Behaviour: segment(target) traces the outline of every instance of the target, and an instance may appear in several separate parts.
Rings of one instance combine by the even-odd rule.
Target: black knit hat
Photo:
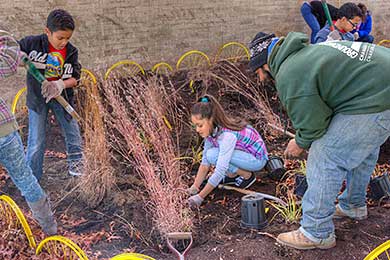
[[[276,36],[273,34],[268,34],[263,32],[259,32],[250,43],[249,45],[250,51],[250,60],[249,65],[253,72],[257,71],[261,66],[262,66],[267,63],[268,52],[268,48],[272,41],[272,39]]]

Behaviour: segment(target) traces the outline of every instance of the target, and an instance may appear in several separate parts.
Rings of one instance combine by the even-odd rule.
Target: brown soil
[[[118,167],[118,174],[122,177],[118,180],[115,190],[96,208],[90,208],[78,199],[74,188],[78,183],[76,178],[70,177],[67,173],[65,160],[59,157],[65,150],[62,135],[57,124],[53,122],[52,126],[48,129],[47,150],[52,152],[46,155],[44,165],[44,176],[41,182],[51,199],[55,208],[61,234],[70,238],[86,251],[90,259],[107,259],[125,251],[133,251],[146,254],[158,259],[178,259],[169,252],[165,242],[159,239],[150,219],[145,211],[143,201],[146,197],[137,178]],[[273,218],[276,212],[272,208],[267,216],[269,222],[267,227],[261,230],[245,229],[240,227],[240,207],[242,194],[226,191],[216,190],[195,214],[194,244],[186,259],[217,259],[241,260],[260,259],[362,259],[377,246],[390,238],[390,203],[384,200],[380,206],[377,202],[370,201],[369,218],[363,221],[343,220],[335,220],[337,241],[337,246],[329,250],[317,250],[301,251],[288,248],[277,244],[274,238],[280,233],[296,229],[299,224],[285,224],[280,216]],[[250,189],[274,195],[277,183],[260,172],[257,183]],[[0,192],[8,194],[26,211],[27,205],[9,178],[0,188]],[[243,105],[246,111],[250,110],[240,98],[227,95],[223,98],[223,106],[237,112]],[[272,154],[281,154],[288,139],[281,138],[267,144]],[[383,166],[382,171],[389,168],[384,164],[390,160],[390,141],[382,146],[379,163]],[[190,103],[194,100],[189,91],[182,91],[183,100]],[[274,109],[278,107],[274,99],[275,93],[269,89],[270,100]],[[35,234],[42,238],[36,224],[32,223]],[[17,254],[12,258],[3,258],[0,249],[0,259],[23,259]],[[187,176],[190,183],[193,176]]]

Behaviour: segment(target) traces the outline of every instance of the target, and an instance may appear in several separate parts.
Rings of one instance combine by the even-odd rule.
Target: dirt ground
[[[240,227],[240,199],[243,195],[233,192],[216,190],[196,214],[194,236],[194,244],[188,255],[188,259],[200,260],[209,259],[249,260],[253,259],[341,259],[362,259],[377,246],[390,238],[390,203],[374,204],[369,207],[369,219],[361,221],[346,220],[335,220],[337,241],[337,247],[327,250],[319,250],[301,251],[288,248],[277,244],[274,238],[280,233],[296,229],[299,224],[287,225],[279,217],[270,222],[267,227],[261,230],[245,229]],[[72,190],[77,184],[77,180],[67,175],[66,164],[63,159],[46,156],[45,161],[45,176],[41,182],[44,188],[49,194],[55,208],[60,227],[60,233],[70,238],[86,251],[90,259],[106,259],[127,250],[146,254],[157,259],[177,259],[169,252],[163,240],[156,243],[151,238],[153,232],[151,220],[145,217],[145,212],[140,192],[132,190],[130,185],[123,184],[113,196],[105,200],[101,205],[94,209],[89,208],[79,200]],[[275,182],[265,177],[258,176],[258,180],[252,189],[257,191],[271,194],[275,193]],[[9,179],[0,192],[11,195],[23,209],[27,209],[25,202]],[[63,152],[62,146],[48,147],[51,151]],[[268,215],[269,222],[275,211],[271,210]],[[40,232],[34,222],[35,232]]]
[[[169,252],[165,241],[158,240],[150,218],[144,208],[144,200],[146,196],[137,178],[130,173],[123,172],[119,168],[117,174],[123,176],[118,181],[114,190],[104,201],[95,208],[90,208],[77,198],[78,179],[68,175],[64,157],[65,149],[62,134],[55,120],[51,119],[51,125],[48,129],[47,150],[44,163],[44,174],[41,184],[50,196],[59,224],[59,233],[71,239],[85,250],[90,259],[107,259],[125,251],[143,253],[158,259],[177,259]],[[268,226],[261,230],[240,228],[241,215],[240,211],[242,194],[234,192],[215,190],[196,213],[194,229],[194,244],[189,253],[187,259],[243,260],[260,259],[349,259],[362,259],[377,246],[390,238],[390,201],[383,201],[380,206],[377,202],[369,201],[369,218],[363,221],[343,220],[335,220],[337,241],[337,247],[327,250],[319,250],[299,251],[282,246],[276,243],[275,237],[280,233],[296,229],[299,224],[286,224],[280,216],[273,218],[276,212],[272,207],[267,215]],[[0,193],[9,194],[26,213],[27,206],[19,192],[10,180],[3,176],[0,183]],[[274,195],[277,183],[269,178],[263,173],[259,173],[255,185],[250,189]],[[390,141],[382,147],[379,163],[386,171],[390,156]],[[281,154],[288,139],[281,139],[273,143],[266,143],[272,154]],[[234,110],[243,104],[230,98],[224,105]],[[34,234],[41,239],[42,235],[35,223],[31,222]],[[0,249],[0,259],[19,259],[17,254],[12,258],[5,258]],[[32,216],[27,214],[30,221]],[[14,88],[9,88],[10,93]],[[26,128],[24,128],[24,140]]]

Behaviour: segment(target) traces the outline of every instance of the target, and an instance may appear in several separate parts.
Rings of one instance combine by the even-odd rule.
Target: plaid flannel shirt
[[[20,59],[20,48],[18,43],[17,42],[8,32],[0,30],[0,78],[3,78],[7,77],[16,73],[18,64]]]
[[[7,105],[4,100],[0,98],[0,127],[3,125],[14,121],[15,119],[14,115],[11,112],[8,108]]]

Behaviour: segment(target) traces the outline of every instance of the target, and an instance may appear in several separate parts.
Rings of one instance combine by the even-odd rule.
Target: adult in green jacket
[[[355,219],[367,219],[366,189],[378,158],[380,146],[386,141],[390,134],[390,49],[367,43],[343,41],[333,41],[310,45],[307,36],[301,33],[290,32],[285,38],[279,38],[261,32],[257,34],[250,44],[251,56],[250,66],[258,75],[261,81],[274,80],[280,99],[286,110],[296,131],[296,137],[289,142],[285,152],[286,158],[299,157],[304,150],[309,150],[306,170],[308,187],[302,202],[303,214],[299,230],[278,235],[278,242],[298,249],[329,248],[336,246],[333,217],[347,217]],[[346,180],[346,189],[338,198],[339,204],[334,204],[336,198],[344,180]]]

